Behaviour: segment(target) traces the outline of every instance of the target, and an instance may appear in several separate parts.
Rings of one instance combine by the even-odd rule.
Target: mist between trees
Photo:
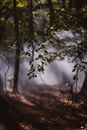
[[[87,1],[85,0],[37,0],[39,1],[31,0],[11,0],[5,1],[7,0],[1,0],[0,3],[0,59],[0,66],[3,66],[1,70],[1,83],[4,76],[4,85],[6,89],[7,80],[9,80],[11,84],[13,93],[17,93],[19,91],[18,84],[20,81],[20,76],[24,70],[23,75],[28,75],[21,78],[28,79],[26,82],[36,82],[37,78],[39,82],[43,82],[38,79],[38,72],[42,76],[41,72],[45,73],[45,78],[46,74],[48,79],[45,79],[46,84],[51,81],[49,80],[50,76],[49,75],[50,71],[52,71],[51,75],[54,76],[53,83],[58,85],[56,77],[59,76],[59,82],[63,83],[64,85],[69,84],[70,88],[74,93],[84,95],[82,96],[87,96],[86,88],[87,84],[87,28]],[[25,65],[24,65],[22,69],[20,69],[23,62],[27,67],[27,71]],[[8,74],[9,76],[12,69],[11,78],[12,79],[8,79]],[[49,72],[45,69],[48,65],[47,69],[51,68]],[[56,74],[56,68],[60,75]],[[4,72],[3,74],[3,69],[5,66]],[[21,89],[21,84],[20,87]]]

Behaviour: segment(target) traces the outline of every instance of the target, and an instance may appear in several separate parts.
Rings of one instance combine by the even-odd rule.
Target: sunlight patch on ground
[[[85,126],[81,126],[80,130],[87,130],[87,123]]]
[[[18,94],[8,93],[8,95],[16,100],[19,100],[23,103],[30,106],[34,106],[34,104],[30,101],[26,99],[21,95]]]
[[[48,100],[50,98],[51,103],[53,101],[54,102],[54,99],[51,99],[51,97],[49,97],[49,94],[50,94],[50,96],[55,97],[56,100],[58,98],[58,100],[60,100],[62,103],[64,103],[65,105],[68,105],[72,107],[74,107],[78,109],[83,104],[83,102],[80,102],[78,103],[78,102],[75,102],[69,99],[69,100],[67,95],[66,96],[60,93],[58,90],[57,92],[53,92],[51,91],[50,93],[49,91],[39,92],[40,93],[34,94],[34,93],[30,93],[29,92],[28,93],[26,92],[27,97],[34,98],[36,101],[42,101],[44,106],[45,105],[45,106],[49,104],[48,101],[46,105],[46,100]],[[41,95],[45,95],[43,97],[44,100],[41,99]],[[28,100],[29,101],[30,100],[25,98],[25,100]],[[41,94],[41,95],[38,94]],[[45,94],[46,94],[46,95]],[[47,96],[48,95],[48,96]],[[45,101],[45,102],[44,101]]]
[[[18,99],[25,104],[29,105],[30,106],[34,106],[34,104],[30,101],[26,99],[22,96],[18,96],[20,97]]]
[[[25,130],[39,130],[35,128],[33,128],[31,124],[27,124],[24,122],[20,122],[19,124],[22,129]]]
[[[77,109],[82,105],[81,101],[80,103],[75,102],[71,100],[65,99],[60,99],[61,102],[73,107],[77,108]]]
[[[50,93],[58,98],[61,102],[73,107],[77,108],[77,109],[84,103],[82,101],[78,103],[79,102],[75,102],[71,100],[69,100],[67,95],[65,96],[59,92],[50,92]]]
[[[66,115],[66,118],[70,120],[75,120],[75,117],[68,115]]]
[[[87,114],[79,113],[80,116],[83,117],[87,118]]]
[[[67,105],[74,107],[78,109],[83,103],[84,102],[76,103],[73,101],[68,99],[67,95],[65,96],[59,92],[54,92],[56,93],[51,93],[55,96],[58,97],[61,102]]]

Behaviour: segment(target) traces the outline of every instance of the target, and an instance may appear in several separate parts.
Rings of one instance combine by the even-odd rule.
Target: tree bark
[[[87,5],[87,0],[84,0],[84,5]]]
[[[69,0],[69,8],[72,8],[72,0]]]
[[[29,38],[30,41],[34,39],[35,35],[34,37],[34,33],[33,20],[33,1],[31,0],[27,0],[28,13],[28,17],[29,19],[28,20],[29,28],[28,32]]]
[[[72,0],[73,6],[74,7],[78,10],[80,10],[83,6],[84,4],[84,0],[73,0],[75,1]]]
[[[55,19],[54,10],[52,2],[52,0],[48,0],[49,11],[50,15],[50,27],[53,26]]]
[[[84,97],[87,97],[87,72],[86,72],[84,81],[83,86],[79,94]]]
[[[20,57],[20,45],[19,32],[19,23],[18,19],[17,6],[16,0],[13,0],[13,4],[14,14],[14,18],[15,32],[15,37],[16,47],[16,51],[15,62],[14,75],[14,81],[13,92],[16,93],[18,92],[18,83],[19,71]]]
[[[63,6],[63,8],[67,7],[65,5],[65,0],[62,0]]]
[[[0,92],[1,94],[4,90],[4,86],[1,74],[0,77]]]

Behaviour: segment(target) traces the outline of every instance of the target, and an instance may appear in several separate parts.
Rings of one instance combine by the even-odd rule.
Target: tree
[[[69,0],[69,8],[73,7],[72,6],[72,0]]]
[[[1,75],[0,76],[0,93],[2,93],[4,87],[3,82]]]
[[[16,51],[15,62],[14,75],[14,81],[13,92],[16,93],[18,92],[18,81],[19,73],[20,59],[20,46],[21,48],[20,44],[20,40],[19,27],[18,17],[17,6],[17,1],[15,0],[13,0],[13,6],[14,14],[14,18],[15,32],[15,37]]]
[[[55,19],[55,15],[53,6],[52,1],[53,0],[48,0],[49,13],[49,18],[50,24],[49,22],[51,28],[52,25],[53,26]]]
[[[32,39],[33,41],[35,37],[34,34],[33,20],[33,1],[31,0],[27,0],[27,4],[28,12],[28,26],[29,24],[28,29],[28,35],[30,42]]]
[[[47,51],[45,47],[42,43],[38,44],[38,41],[34,43],[32,41],[36,39],[36,37],[40,37],[41,31],[39,34],[38,31],[34,30],[34,16],[39,12],[37,8],[33,8],[37,5],[33,0],[24,0],[17,1],[19,0],[13,0],[13,11],[12,9],[12,5],[11,0],[7,1],[5,1],[6,4],[3,5],[3,1],[0,1],[1,3],[0,8],[1,6],[2,13],[0,14],[2,18],[0,20],[0,27],[2,31],[6,29],[8,26],[8,24],[4,25],[10,16],[14,16],[15,34],[15,39],[16,50],[15,63],[14,80],[14,84],[13,91],[16,92],[18,91],[18,79],[20,63],[20,49],[21,47],[20,42],[25,42],[25,41],[29,42],[30,50],[32,47],[32,51],[29,52],[28,55],[30,59],[30,65],[33,70],[35,70],[35,69],[32,63],[33,63],[35,59],[34,55],[35,51],[40,51],[40,56],[39,54],[38,59],[41,59],[43,63],[40,64],[39,67],[37,67],[40,72],[40,70],[44,70],[43,68],[45,60],[49,59],[47,62],[50,63],[50,61],[49,60],[54,60],[57,56],[61,57],[63,55],[67,56],[72,52],[73,57],[77,56],[77,54],[79,50],[81,50],[83,47],[78,48],[76,44],[75,49],[70,43],[69,47],[66,46],[64,42],[66,41],[61,41],[61,42],[57,40],[56,44],[57,42],[56,48],[54,44],[55,42],[55,40],[53,40],[52,47],[53,47],[57,49],[57,52],[55,52],[54,51],[53,56],[48,53],[42,54],[41,54],[43,49],[45,53]],[[47,0],[43,6],[39,5],[39,9],[42,8],[46,9],[44,13],[49,14],[49,19],[47,19],[47,23],[48,21],[50,25],[45,29],[45,33],[42,33],[42,35],[45,35],[42,41],[49,40],[49,43],[52,39],[52,37],[55,33],[55,31],[63,30],[67,30],[71,29],[74,32],[81,34],[82,29],[85,30],[86,30],[87,24],[87,19],[86,8],[84,8],[83,4],[87,2],[84,0],[69,0],[67,5],[67,1],[66,0],[62,0],[62,7],[61,9],[61,4],[58,4],[58,7],[54,5],[55,1],[49,0]],[[69,5],[70,9],[71,10],[67,9],[67,8]],[[49,28],[50,33],[46,32],[48,31]],[[71,51],[74,50],[77,49],[78,51]],[[3,38],[4,37],[1,37],[1,42]],[[78,59],[80,58],[78,54]],[[31,62],[32,58],[34,60]],[[4,18],[4,23],[3,20],[3,16]],[[8,42],[7,47],[9,44]],[[14,40],[12,41],[13,43],[14,41]],[[81,51],[84,52],[84,50]],[[70,57],[72,57],[71,54]],[[52,56],[52,58],[48,58],[51,57]],[[6,10],[5,8],[6,6]],[[74,6],[74,10],[73,8]],[[4,11],[5,9],[5,13]],[[7,16],[6,14],[7,12]],[[46,36],[46,40],[45,38]],[[41,49],[42,47],[42,51]],[[61,51],[61,55],[60,53]]]
[[[62,0],[63,6],[64,9],[65,7],[66,1],[64,0]]]
[[[87,71],[85,74],[85,77],[83,85],[81,90],[79,94],[80,95],[83,97],[86,97],[87,99]]]
[[[82,8],[84,4],[84,0],[72,0],[72,7],[74,7],[78,10]]]

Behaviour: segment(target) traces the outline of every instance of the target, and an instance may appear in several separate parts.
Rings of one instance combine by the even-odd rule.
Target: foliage
[[[45,48],[45,45],[40,43],[39,44],[37,40],[34,40],[30,41],[30,42],[28,46],[29,49],[26,53],[27,56],[28,54],[29,58],[29,62],[30,68],[28,74],[29,79],[32,79],[30,78],[34,77],[32,78],[37,77],[37,71],[42,72],[44,72],[44,67],[47,63],[46,64],[46,59],[45,54],[46,56],[47,52]],[[29,45],[33,44],[32,45],[32,46]],[[37,43],[37,47],[36,45]]]
[[[28,57],[29,64],[30,70],[29,68],[28,77],[30,78],[38,76],[36,75],[37,71],[45,72],[44,71],[45,65],[46,65],[56,59],[56,57],[59,57],[59,61],[60,59],[62,60],[67,56],[74,62],[76,63],[72,71],[76,73],[74,77],[74,80],[76,80],[79,71],[86,71],[85,67],[87,63],[84,59],[84,57],[87,53],[87,23],[87,6],[85,5],[81,8],[75,8],[78,6],[73,5],[69,8],[69,2],[68,0],[64,3],[59,0],[54,0],[50,2],[52,3],[51,8],[48,1],[44,0],[44,2],[42,3],[34,1],[32,1],[32,10],[31,14],[30,14],[27,3],[27,0],[17,0],[17,11],[19,28],[21,47],[23,43],[28,42],[28,52],[27,50],[26,54]],[[14,47],[15,45],[14,28],[13,15],[14,17],[13,2],[10,0],[1,0],[0,3],[1,12],[0,13],[1,18],[0,19],[0,30],[2,30],[2,32],[0,40],[4,46],[5,41],[8,47],[10,46],[12,50],[13,45]],[[59,40],[54,38],[55,32],[61,31],[62,30],[72,30],[74,36],[73,41],[74,44],[71,44],[67,45],[64,39]],[[45,17],[44,27],[42,23],[41,27],[44,29],[38,30],[35,29],[36,27],[35,18],[37,19],[39,17],[38,21],[39,20],[40,20],[40,10],[43,10]],[[51,53],[48,49],[49,45],[50,46],[55,49]],[[31,34],[31,31],[34,38],[34,39],[29,40],[30,38],[29,30]],[[52,26],[49,24],[51,19],[53,22]],[[50,15],[54,16],[54,19],[52,20]],[[65,8],[61,5],[65,3]],[[77,34],[78,34],[80,38],[78,38],[78,36],[75,36],[77,32]],[[32,15],[32,22],[30,22],[31,18],[31,15]],[[31,30],[31,25],[33,29],[34,28],[34,31]],[[70,41],[70,39],[67,39],[66,41]],[[41,16],[42,19],[44,17],[42,16]],[[74,2],[76,5],[75,1]]]

